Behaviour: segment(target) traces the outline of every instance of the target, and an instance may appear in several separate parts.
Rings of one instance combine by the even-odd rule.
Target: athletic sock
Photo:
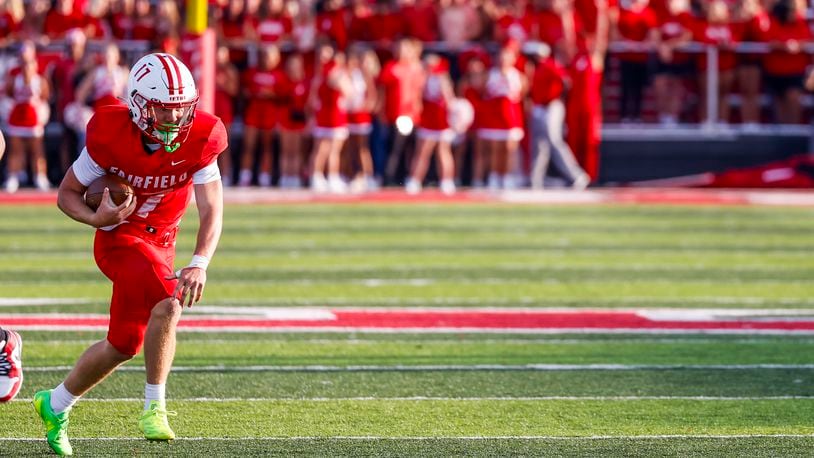
[[[51,394],[50,403],[52,409],[54,413],[59,414],[69,409],[78,401],[81,396],[75,396],[66,389],[62,382],[58,387],[55,388]]]
[[[166,389],[165,388],[165,384],[153,384],[145,383],[145,399],[144,410],[148,410],[151,402],[154,401],[159,401],[160,406],[164,409],[166,405],[165,396]]]

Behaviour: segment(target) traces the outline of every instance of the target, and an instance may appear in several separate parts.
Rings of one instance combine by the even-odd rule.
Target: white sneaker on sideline
[[[314,173],[311,178],[310,188],[315,192],[322,193],[327,192],[329,188],[328,186],[328,182],[322,174],[318,173]]]
[[[36,188],[40,191],[48,191],[51,186],[49,181],[46,175],[42,174],[38,174],[35,180],[35,184]]]
[[[591,180],[588,174],[582,173],[584,174],[579,175],[572,184],[571,188],[575,190],[583,190],[587,188]]]
[[[331,193],[343,194],[348,192],[348,186],[340,175],[331,175],[328,179],[328,188]]]
[[[251,185],[252,177],[252,171],[247,169],[240,170],[239,176],[238,187],[247,187]]]
[[[6,193],[15,193],[19,188],[20,183],[18,177],[14,175],[10,175],[7,179],[4,186]]]
[[[405,191],[407,194],[414,195],[419,194],[422,190],[422,186],[420,182],[413,178],[409,178],[405,184]]]
[[[456,192],[456,188],[455,184],[453,180],[442,180],[440,184],[440,189],[443,194],[447,195],[451,195],[455,193]]]

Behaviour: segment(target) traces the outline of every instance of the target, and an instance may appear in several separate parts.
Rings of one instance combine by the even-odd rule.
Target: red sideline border
[[[318,194],[308,191],[284,191],[269,189],[248,189],[230,188],[225,191],[225,201],[230,204],[282,204],[315,203],[440,204],[474,204],[497,203],[558,205],[677,205],[704,206],[767,206],[814,207],[814,190],[737,190],[658,188],[633,188],[595,189],[581,191],[557,190],[522,190],[495,192],[476,190],[463,190],[449,197],[432,188],[418,195],[409,195],[400,189],[387,189],[370,193],[337,195],[327,194]],[[56,205],[56,191],[42,192],[22,190],[14,194],[0,193],[0,205]]]
[[[644,310],[617,310],[453,309],[371,309],[323,309],[314,317],[278,317],[235,315],[186,315],[179,322],[179,330],[206,332],[379,332],[402,333],[527,333],[531,334],[568,333],[612,334],[617,333],[648,334],[739,334],[814,335],[814,316],[787,311],[776,314],[733,315],[730,311],[717,311],[675,310],[660,315]],[[0,321],[11,328],[23,330],[105,330],[108,325],[108,316],[99,314],[10,314],[0,314]]]

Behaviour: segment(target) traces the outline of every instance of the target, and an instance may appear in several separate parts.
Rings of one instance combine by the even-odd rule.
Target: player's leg
[[[19,393],[23,380],[23,373],[21,357],[22,347],[22,339],[18,333],[0,328],[0,403],[10,401]]]
[[[270,128],[268,129],[262,129],[260,133],[261,151],[260,156],[258,180],[258,185],[261,187],[270,187],[272,182],[273,162],[273,140],[274,130]]]
[[[438,143],[438,150],[437,159],[440,177],[440,188],[443,193],[449,195],[455,193],[455,183],[454,179],[455,175],[455,164],[450,141],[443,139]]]
[[[312,190],[319,192],[325,192],[328,188],[328,183],[325,174],[325,166],[327,162],[330,151],[330,139],[317,137],[315,135],[313,142],[313,146],[311,172],[311,180],[310,185]]]
[[[346,138],[338,134],[330,140],[328,157],[327,161],[328,171],[328,182],[329,190],[334,193],[342,193],[347,192],[347,186],[341,175],[342,152]]]
[[[22,177],[25,164],[25,147],[23,139],[18,136],[10,136],[8,138],[7,176],[5,184],[5,191],[11,193],[16,192],[20,185],[20,181],[22,181]]]
[[[244,187],[251,185],[255,150],[259,133],[258,128],[247,124],[244,128],[242,149],[241,153],[240,168],[238,186]]]
[[[175,434],[170,427],[167,420],[167,415],[174,414],[166,411],[166,383],[174,358],[176,346],[176,326],[181,316],[182,306],[176,298],[166,298],[155,305],[151,312],[145,336],[144,352],[146,372],[145,399],[144,411],[139,421],[139,427],[147,439],[154,440],[170,440],[175,438]]]
[[[41,136],[36,136],[28,139],[31,158],[31,166],[34,172],[34,183],[37,189],[44,191],[50,189],[50,183],[47,177],[47,166],[44,143],[44,138]]]
[[[429,166],[429,161],[437,142],[430,138],[425,137],[418,140],[417,151],[414,157],[411,169],[410,175],[405,185],[406,192],[410,194],[415,194],[421,191],[422,183]]]

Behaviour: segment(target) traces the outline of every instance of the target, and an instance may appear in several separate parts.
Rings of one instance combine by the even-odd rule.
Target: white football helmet
[[[189,69],[177,58],[169,54],[155,53],[142,57],[133,65],[128,78],[126,99],[132,120],[148,137],[161,144],[169,152],[174,152],[187,137],[191,128],[199,98],[194,79]],[[160,122],[156,114],[156,110],[178,110],[176,122]]]

